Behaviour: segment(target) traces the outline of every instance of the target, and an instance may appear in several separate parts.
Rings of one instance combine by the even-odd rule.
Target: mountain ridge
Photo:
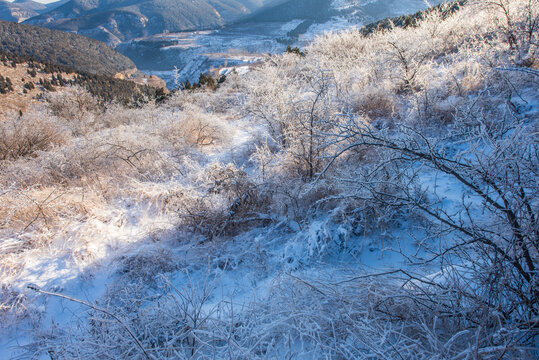
[[[123,0],[116,1],[109,0],[72,0],[52,10],[25,21],[26,24],[36,25],[66,31],[74,32],[100,40],[114,46],[120,42],[134,38],[152,35],[164,32],[175,32],[216,28],[223,26],[242,17],[271,2],[267,0]]]
[[[52,10],[68,1],[69,0],[61,0],[46,4],[37,2],[32,0],[16,0],[12,2],[5,0],[0,0],[0,20],[16,22],[20,22]]]
[[[0,20],[4,20],[8,21],[19,22],[38,15],[42,13],[47,11],[47,5],[43,4],[30,0],[20,0],[13,2],[9,2],[4,0],[0,0]]]

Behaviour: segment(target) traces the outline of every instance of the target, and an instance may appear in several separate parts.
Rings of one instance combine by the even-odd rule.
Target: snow
[[[284,34],[288,32],[293,30],[305,20],[302,19],[296,19],[289,22],[283,24],[280,28],[280,32],[281,32]]]
[[[300,36],[299,41],[300,44],[310,43],[318,36],[327,32],[336,32],[344,30],[355,29],[361,28],[364,24],[360,22],[355,21],[351,21],[345,17],[338,16],[333,18],[327,22],[323,23],[318,23],[311,25],[306,33]]]
[[[158,196],[166,192],[168,184],[162,183],[136,185],[145,186],[151,200],[126,197],[114,199],[112,206],[103,206],[99,213],[82,220],[65,223],[60,236],[47,246],[26,252],[22,255],[24,267],[18,274],[1,279],[3,285],[10,285],[30,300],[30,315],[11,328],[9,333],[0,333],[0,359],[16,357],[22,353],[21,347],[37,340],[29,335],[57,328],[64,329],[75,337],[80,330],[78,321],[84,321],[87,308],[80,304],[35,293],[26,287],[31,284],[40,288],[93,303],[101,301],[108,295],[134,288],[141,298],[148,296],[149,309],[162,294],[163,283],[182,290],[202,287],[209,283],[214,290],[202,308],[208,313],[223,303],[232,304],[238,309],[247,308],[258,300],[271,305],[276,289],[283,279],[316,283],[321,278],[331,284],[349,281],[354,275],[412,269],[407,260],[410,255],[421,256],[416,241],[425,237],[424,231],[416,228],[415,219],[399,219],[387,227],[370,232],[338,220],[343,209],[337,208],[328,212],[312,209],[308,218],[301,219],[284,216],[272,219],[271,225],[257,227],[235,234],[210,240],[178,227],[174,214],[161,212]],[[238,118],[226,121],[231,133],[229,142],[205,146],[198,150],[194,167],[218,163],[230,163],[250,173],[249,151],[265,132],[264,125],[255,122],[250,116],[243,114]],[[418,166],[418,183],[440,203],[448,214],[456,214],[464,198],[475,221],[482,221],[481,198],[468,192],[452,178],[425,166]],[[536,89],[524,89],[521,93],[529,102],[514,96],[510,100],[520,108],[522,115],[534,117],[539,109]],[[425,278],[438,283],[446,282],[454,270],[462,275],[465,264],[445,266],[432,262]],[[314,25],[301,40],[307,40],[326,30],[345,29],[352,25],[344,18],[334,18],[331,23]],[[238,60],[242,65],[221,67],[220,74],[228,74],[234,70],[241,75],[250,71],[249,62],[261,60],[258,56],[230,55],[229,59]],[[0,253],[5,253],[20,245],[21,240],[11,237],[1,242]],[[466,145],[456,144],[447,150],[454,153],[466,153]],[[189,174],[167,181],[189,184]],[[440,106],[453,108],[456,99],[449,97]],[[280,27],[281,32],[294,27],[295,20]],[[317,354],[318,349],[303,349],[305,354]],[[40,318],[44,328],[39,328],[33,317]],[[337,1],[336,6],[346,7],[345,1]],[[451,239],[439,238],[440,243]],[[193,69],[182,69],[184,74]],[[218,53],[219,58],[226,56]]]
[[[68,236],[57,241],[48,248],[30,251],[25,254],[25,265],[23,271],[14,278],[3,279],[4,283],[15,284],[15,288],[33,300],[33,304],[42,304],[34,309],[43,317],[43,324],[53,324],[60,328],[72,327],[86,309],[84,306],[61,299],[51,298],[36,294],[26,288],[30,283],[48,291],[53,291],[90,302],[96,301],[125,277],[120,272],[122,258],[151,252],[160,248],[170,252],[179,269],[165,274],[176,287],[182,288],[189,284],[203,284],[209,275],[215,279],[215,296],[208,307],[225,299],[232,299],[239,309],[257,299],[262,299],[269,294],[275,282],[284,274],[316,274],[321,268],[321,262],[332,264],[347,264],[346,274],[354,270],[377,271],[381,269],[400,267],[404,260],[396,254],[385,250],[384,246],[391,245],[381,235],[359,236],[350,234],[350,230],[333,223],[331,214],[321,215],[302,230],[296,222],[286,219],[269,228],[258,228],[218,244],[203,244],[174,232],[173,221],[155,211],[152,204],[141,202],[118,201],[119,207],[109,213],[103,213],[101,219],[90,219],[85,223],[75,224],[66,233],[92,239],[78,251],[79,259],[73,258],[69,249],[80,240]],[[247,117],[230,124],[237,130],[232,142],[225,150],[215,147],[206,150],[209,162],[234,158],[244,162],[248,160],[237,156],[253,139],[261,129],[251,125]],[[17,356],[21,345],[32,340],[13,333],[0,343],[0,352],[6,359]],[[409,239],[403,231],[401,242],[411,251]],[[20,325],[30,327],[18,331],[30,331],[32,323]],[[157,244],[151,234],[160,233]]]

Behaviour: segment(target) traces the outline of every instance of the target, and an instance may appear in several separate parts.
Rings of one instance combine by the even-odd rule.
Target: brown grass
[[[15,160],[22,157],[31,156],[40,151],[45,151],[56,145],[64,143],[67,135],[63,126],[53,119],[43,115],[32,113],[32,114],[20,116],[16,115],[0,123],[0,160]]]
[[[11,67],[10,65],[6,66],[0,62],[0,74],[5,77],[9,77],[13,83],[14,91],[4,94],[0,94],[0,122],[11,117],[13,113],[19,113],[19,111],[26,113],[31,108],[40,103],[38,99],[41,94],[46,93],[45,89],[39,85],[39,79],[41,78],[50,80],[52,74],[46,74],[39,72],[35,78],[32,78],[27,72],[28,68],[28,64],[17,64],[15,68]],[[23,92],[23,86],[27,82],[33,82],[35,87],[33,90],[26,90],[26,93]],[[73,79],[74,74],[61,73],[62,77],[67,80]]]

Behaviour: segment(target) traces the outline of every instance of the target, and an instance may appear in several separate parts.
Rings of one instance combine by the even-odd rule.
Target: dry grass
[[[14,91],[6,94],[0,94],[0,122],[11,117],[13,113],[19,113],[20,110],[24,114],[35,106],[40,104],[39,96],[47,92],[39,84],[39,78],[50,79],[51,74],[38,73],[36,77],[32,78],[27,72],[28,68],[28,64],[17,64],[14,69],[11,65],[6,66],[0,63],[0,74],[5,77],[9,77],[12,81],[14,87]],[[35,88],[31,90],[26,89],[26,93],[23,92],[23,87],[26,82],[30,82],[34,83]],[[69,80],[73,78],[75,74],[60,73],[64,79]]]
[[[22,116],[12,116],[11,118],[0,123],[0,161],[14,160],[25,157],[34,156],[37,152],[50,150],[55,146],[65,143],[67,138],[67,134],[65,126],[59,121],[46,115],[33,112]]]
[[[159,248],[144,248],[136,254],[126,256],[125,258],[121,259],[121,267],[119,271],[120,273],[128,278],[128,282],[136,281],[146,284],[150,283],[156,280],[155,277],[160,274],[168,273],[178,269],[177,259],[175,259],[171,251],[165,248]]]
[[[214,163],[206,167],[191,170],[193,178],[193,185],[172,193],[166,200],[166,205],[169,210],[175,212],[180,220],[182,225],[196,233],[200,233],[210,239],[220,236],[227,236],[235,234],[240,230],[249,228],[258,223],[263,223],[269,219],[259,215],[266,211],[269,205],[269,198],[254,185],[247,173],[230,163],[225,165]]]
[[[185,105],[182,112],[174,115],[175,119],[171,119],[168,126],[160,128],[163,137],[176,148],[182,144],[189,146],[197,146],[220,145],[225,141],[230,139],[231,130],[226,121],[217,115],[210,113],[195,105]]]
[[[127,109],[115,103],[102,110],[88,94],[74,87],[48,96],[48,111],[15,117],[0,123],[0,258],[3,282],[13,281],[30,257],[67,254],[82,271],[108,257],[122,255],[120,271],[128,283],[138,279],[150,283],[158,274],[177,270],[176,258],[167,250],[143,248],[148,242],[159,241],[162,231],[177,229],[193,238],[224,239],[277,219],[285,223],[292,219],[307,230],[313,215],[332,212],[332,220],[348,224],[362,234],[391,231],[404,209],[377,207],[365,193],[354,193],[351,184],[384,160],[384,153],[360,148],[340,159],[322,181],[312,182],[317,174],[307,176],[311,159],[319,172],[335,148],[327,135],[350,116],[373,126],[397,121],[419,128],[426,124],[433,133],[452,125],[464,114],[474,113],[489,126],[507,110],[501,108],[513,92],[532,86],[535,80],[529,74],[497,71],[496,67],[515,66],[537,54],[536,39],[526,45],[525,33],[517,37],[518,52],[507,42],[507,23],[499,9],[470,1],[471,5],[443,22],[434,15],[417,28],[399,29],[363,37],[357,30],[325,34],[308,47],[305,58],[292,55],[274,56],[244,77],[236,77],[214,92],[181,92],[164,104]],[[315,285],[296,279],[277,282],[270,301],[265,300],[242,312],[239,319],[207,316],[197,329],[186,322],[194,306],[202,306],[208,299],[193,291],[168,296],[166,301],[139,307],[145,300],[136,285],[125,294],[119,311],[133,309],[126,317],[154,338],[143,338],[144,344],[162,358],[178,356],[173,351],[198,351],[225,356],[225,348],[242,358],[293,357],[286,349],[300,349],[314,358],[330,349],[335,357],[354,358],[400,355],[406,358],[439,358],[467,351],[465,341],[450,341],[458,326],[448,320],[443,331],[431,333],[437,309],[416,308],[417,293],[393,286],[393,277],[382,284],[362,280],[339,286],[318,278]],[[89,330],[81,339],[46,339],[61,357],[79,356],[94,358],[97,343],[116,349],[112,356],[132,355],[130,345],[113,321],[85,323]],[[234,122],[243,116],[265,129],[252,142],[260,145],[249,156],[238,156],[238,165],[229,163],[238,131]],[[12,311],[26,300],[7,285],[0,301],[0,311]],[[525,0],[512,0],[515,27],[522,27]],[[372,191],[393,193],[386,180],[398,171],[379,177]],[[185,337],[165,342],[163,333],[177,331],[179,323]],[[321,247],[335,240],[326,228],[320,238]],[[187,305],[169,317],[173,302]],[[452,304],[444,292],[428,294]],[[133,252],[139,245],[145,251]],[[192,341],[198,335],[205,341]]]

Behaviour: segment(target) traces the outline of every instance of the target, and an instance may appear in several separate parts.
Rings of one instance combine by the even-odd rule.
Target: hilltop
[[[112,76],[123,71],[135,69],[135,64],[128,58],[111,49],[100,41],[71,33],[4,21],[0,21],[0,52],[10,53],[20,57],[28,57],[44,63],[66,66],[72,69],[89,73]]]
[[[103,105],[113,102],[129,105],[140,104],[162,98],[168,91],[163,81],[155,76],[142,76],[127,79],[87,73],[74,70],[67,67],[41,63],[29,58],[22,58],[0,52],[0,121],[10,114],[19,112],[24,113],[34,105],[39,103],[43,97],[50,93],[63,91],[67,88],[75,86],[81,87]]]

